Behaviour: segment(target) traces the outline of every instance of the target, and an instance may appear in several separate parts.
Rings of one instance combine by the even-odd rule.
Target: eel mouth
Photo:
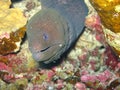
[[[47,51],[52,48],[56,47],[57,46],[62,47],[64,45],[61,43],[56,43],[52,45],[51,45],[40,50],[39,52],[43,53]]]
[[[40,52],[44,52],[50,48],[52,47],[50,46],[45,48],[41,50],[40,51]]]
[[[51,59],[52,58],[57,55],[56,54],[56,53],[61,51],[62,49],[63,47],[64,49],[64,44],[62,43],[54,43],[56,44],[49,45],[49,46],[42,49],[38,51],[35,51],[33,54],[33,58],[38,61],[43,62],[41,61],[47,62],[45,61],[49,62]]]

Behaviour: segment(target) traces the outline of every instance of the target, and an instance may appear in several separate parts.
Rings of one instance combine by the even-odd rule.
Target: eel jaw
[[[52,45],[42,49],[38,51],[33,53],[33,57],[36,61],[41,62],[43,62],[47,64],[48,63],[52,61],[53,61],[54,58],[54,60],[60,57],[60,55],[56,52],[62,52],[62,48],[64,48],[64,45],[62,43],[59,43]]]

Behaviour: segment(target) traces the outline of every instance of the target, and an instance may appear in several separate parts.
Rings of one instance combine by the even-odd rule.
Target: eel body
[[[84,0],[40,0],[42,7],[42,9],[29,20],[27,26],[27,34],[29,46],[29,48],[31,52],[34,59],[39,62],[43,62],[48,63],[55,60],[59,59],[64,52],[69,49],[69,48],[75,41],[79,36],[82,32],[84,27],[85,16],[87,15],[88,11],[87,7],[84,2]]]

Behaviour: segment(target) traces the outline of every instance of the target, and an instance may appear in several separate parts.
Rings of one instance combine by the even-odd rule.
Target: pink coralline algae
[[[9,33],[6,32],[4,33],[1,35],[0,34],[0,39],[5,38],[3,37],[8,38],[10,38]]]
[[[26,57],[23,55],[21,58],[19,55],[13,54],[8,54],[10,55],[6,55],[7,60],[8,58],[8,62],[7,66],[11,67],[14,72],[18,73],[26,71],[27,69],[25,71],[25,65],[24,65],[26,61]],[[23,57],[25,58],[22,58]]]
[[[15,82],[15,78],[14,74],[8,74],[4,75],[4,76],[3,80],[8,83],[10,83]]]
[[[100,18],[97,14],[91,14],[87,16],[86,19],[85,23],[87,27],[93,30],[98,30],[96,31],[102,32],[102,28]]]
[[[87,28],[92,29],[94,34],[95,34],[96,40],[97,40],[103,44],[105,43],[105,40],[103,32],[102,25],[100,20],[100,16],[99,18],[98,14],[94,13],[95,14],[91,14],[87,16],[85,23],[87,27]]]
[[[110,70],[106,70],[103,72],[95,75],[85,74],[87,75],[82,75],[81,77],[81,81],[85,83],[89,86],[95,88],[94,86],[95,83],[97,86],[96,88],[99,88],[102,84],[102,87],[106,87],[105,84],[106,86],[109,82],[107,81],[110,81],[113,77],[114,79],[114,74],[109,71]],[[88,85],[88,83],[89,83],[89,84]],[[102,90],[103,90],[103,89],[102,88]]]
[[[56,83],[57,90],[61,90],[64,86],[64,81],[62,80],[57,80],[57,85]]]
[[[48,81],[51,81],[53,76],[55,75],[55,72],[51,70],[50,69],[47,73]]]
[[[104,72],[96,76],[100,82],[104,83],[111,78],[112,78],[112,74],[109,70],[105,70]]]
[[[0,62],[0,78],[6,82],[13,82],[14,80],[14,76],[12,68],[8,66],[4,63]]]
[[[5,72],[9,73],[12,72],[12,68],[8,66],[4,63],[0,62],[0,72]]]
[[[105,56],[106,54],[105,64],[111,69],[115,69],[113,70],[117,69],[117,66],[119,62],[118,57],[114,54],[109,46],[107,48],[106,46]]]
[[[81,81],[84,82],[95,82],[97,79],[97,77],[93,75],[88,75],[90,74],[81,76]]]
[[[76,90],[86,90],[86,85],[80,82],[77,82],[75,85]]]

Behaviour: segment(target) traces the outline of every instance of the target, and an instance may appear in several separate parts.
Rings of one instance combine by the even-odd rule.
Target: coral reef
[[[85,24],[86,26],[85,30],[81,36],[79,38],[76,44],[71,49],[66,57],[62,58],[59,60],[50,64],[51,65],[48,64],[42,65],[36,62],[35,61],[32,57],[32,55],[28,48],[28,42],[26,38],[23,42],[22,40],[22,42],[20,51],[17,53],[10,53],[6,55],[0,55],[0,90],[119,90],[120,88],[120,63],[118,59],[112,50],[106,42],[104,37],[103,30],[99,15],[96,12],[92,6],[90,5],[89,0],[85,0],[85,1],[88,6],[89,10],[89,14],[86,18]],[[38,11],[39,11],[40,6],[40,2],[36,0],[25,0],[16,3],[12,6],[16,7],[20,7],[24,13],[28,20]],[[5,40],[7,40],[11,42],[19,42],[20,39],[24,37],[25,38],[24,34],[25,32],[25,27],[21,27],[14,32],[7,33],[2,34],[1,39],[6,38]],[[5,0],[0,0],[3,1],[7,1]]]
[[[120,1],[118,0],[103,0],[105,1],[97,0],[90,0],[91,3],[97,11],[99,15],[104,26],[109,29],[113,31],[114,32],[119,32],[120,28],[119,24],[120,26],[119,18],[120,20],[120,13],[119,15],[120,11]]]

